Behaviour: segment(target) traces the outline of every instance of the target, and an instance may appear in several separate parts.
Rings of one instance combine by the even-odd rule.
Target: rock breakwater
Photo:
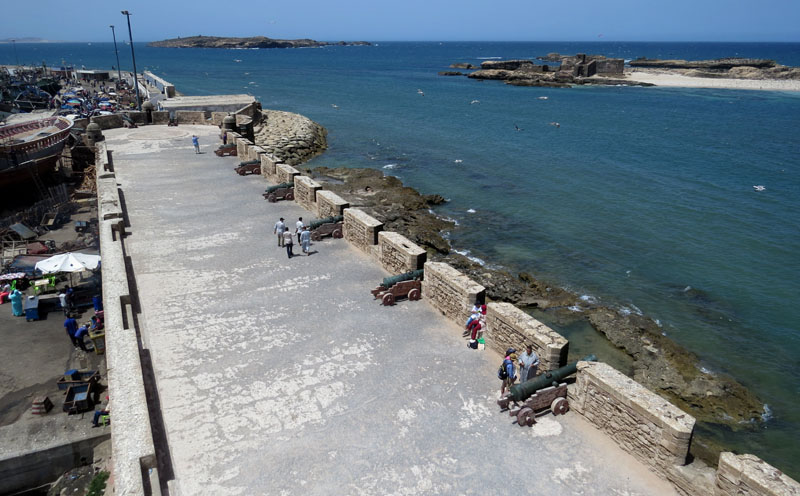
[[[325,128],[304,116],[294,113],[271,110],[262,110],[260,119],[254,127],[254,143],[262,148],[282,162],[294,166],[300,164],[323,152],[327,147],[327,132]]]

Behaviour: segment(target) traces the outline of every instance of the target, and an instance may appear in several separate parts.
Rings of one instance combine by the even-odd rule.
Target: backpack
[[[506,364],[507,360],[504,359],[498,370],[498,377],[500,380],[504,380],[508,378],[508,374]]]

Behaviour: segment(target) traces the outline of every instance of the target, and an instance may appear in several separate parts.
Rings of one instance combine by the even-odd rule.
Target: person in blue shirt
[[[15,316],[20,316],[24,315],[22,300],[23,300],[23,295],[18,289],[14,289],[9,296],[12,306],[12,314]]]
[[[72,317],[68,317],[64,322],[64,326],[68,335],[72,342],[74,347],[80,347],[83,351],[87,351],[83,342],[82,336],[80,339],[77,337],[78,327],[77,321]]]
[[[194,147],[196,155],[200,153],[199,143],[199,140],[197,136],[193,134],[192,139],[192,143]]]
[[[503,380],[501,388],[501,397],[503,397],[507,387],[510,391],[511,386],[515,383],[516,375],[515,364],[518,358],[517,354],[514,351],[504,358],[503,365],[505,366],[507,374],[507,378]]]

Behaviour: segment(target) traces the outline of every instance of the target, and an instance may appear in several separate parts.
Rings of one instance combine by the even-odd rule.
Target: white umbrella
[[[64,253],[43,260],[36,263],[35,268],[45,274],[61,272],[78,272],[95,269],[99,265],[101,257],[97,255],[93,255],[80,253]]]

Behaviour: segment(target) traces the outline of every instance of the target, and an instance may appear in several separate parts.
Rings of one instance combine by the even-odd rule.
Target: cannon
[[[294,200],[294,188],[293,183],[286,182],[288,183],[282,183],[268,188],[263,195],[264,199],[272,203],[281,200]]]
[[[246,161],[240,162],[238,166],[235,169],[236,173],[243,176],[249,174],[255,174],[260,175],[261,171],[260,164],[260,160],[252,160],[250,161]]]
[[[564,414],[570,409],[566,398],[567,392],[567,384],[562,382],[565,378],[577,372],[577,360],[555,370],[544,373],[523,383],[512,386],[508,394],[496,402],[503,409],[507,409],[512,401],[515,405],[519,402],[523,402],[522,408],[509,411],[510,416],[516,416],[519,425],[523,426],[535,424],[535,415],[537,411],[549,408],[556,415]],[[579,361],[597,361],[596,355],[588,355]]]
[[[311,239],[314,241],[320,241],[323,237],[331,236],[338,239],[343,237],[343,216],[337,216],[316,220],[311,222],[309,226],[311,233]]]
[[[224,145],[220,145],[214,153],[219,157],[228,156],[237,156],[238,153],[236,145],[232,143]]]
[[[421,280],[424,275],[424,270],[420,269],[395,276],[388,277],[383,279],[382,284],[370,291],[375,299],[381,299],[384,306],[390,306],[394,304],[396,299],[406,297],[412,301],[421,299]]]

